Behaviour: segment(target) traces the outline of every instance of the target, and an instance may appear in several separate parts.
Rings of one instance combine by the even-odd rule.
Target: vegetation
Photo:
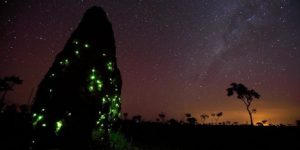
[[[251,124],[253,127],[253,119],[252,114],[256,112],[256,109],[251,109],[250,107],[253,101],[253,98],[259,99],[260,97],[260,96],[256,91],[252,89],[250,90],[245,86],[242,84],[232,83],[230,88],[227,89],[227,94],[228,96],[232,96],[235,92],[236,94],[238,99],[240,99],[246,106],[246,108],[248,112],[250,119]]]
[[[110,141],[110,145],[107,150],[151,150],[159,149],[163,150],[180,149],[192,149],[196,147],[200,147],[204,143],[211,146],[212,149],[231,148],[231,141],[235,141],[245,145],[250,139],[253,143],[246,148],[266,148],[275,147],[279,145],[298,146],[292,143],[296,143],[297,137],[300,133],[300,128],[295,126],[271,125],[267,126],[267,120],[262,120],[260,126],[250,127],[247,125],[237,125],[237,123],[224,122],[218,125],[214,124],[198,124],[191,114],[186,116],[187,122],[181,123],[175,119],[164,120],[166,122],[153,122],[143,121],[142,116],[140,115],[134,115],[132,119],[122,120],[116,125],[117,129],[112,131],[109,136]],[[12,149],[34,149],[33,144],[37,139],[32,138],[33,134],[33,130],[31,122],[32,115],[29,111],[29,107],[25,105],[18,106],[16,105],[8,105],[0,114],[0,138],[6,140],[0,140],[1,148],[9,147]],[[225,136],[227,138],[216,138]],[[216,141],[219,144],[215,144]]]
[[[296,126],[274,125],[268,124],[268,120],[264,119],[257,123],[255,128],[250,127],[247,125],[240,125],[236,122],[224,121],[226,122],[217,122],[225,114],[222,112],[211,113],[212,122],[208,124],[204,123],[211,117],[205,113],[200,115],[201,124],[197,124],[197,119],[190,113],[184,114],[186,118],[186,122],[180,122],[173,118],[166,120],[166,115],[163,113],[159,113],[160,122],[148,122],[143,120],[141,115],[133,115],[132,119],[128,119],[128,113],[123,113],[123,119],[113,126],[109,136],[110,146],[103,148],[107,150],[154,150],[159,149],[163,150],[180,149],[193,149],[202,147],[204,143],[210,146],[211,149],[218,149],[231,148],[232,146],[231,141],[239,142],[240,144],[245,145],[251,140],[252,144],[246,147],[250,149],[267,148],[275,148],[279,146],[285,146],[286,149],[293,148],[297,148],[297,137],[300,133],[299,124],[300,120],[297,121],[298,127]],[[18,106],[14,104],[10,105],[5,105],[0,113],[0,141],[1,149],[37,149],[34,145],[38,139],[34,139],[34,129],[32,125],[32,120],[34,115],[30,111],[29,106],[25,105]],[[12,90],[13,85],[23,83],[17,78],[10,78],[9,84]],[[97,141],[90,141],[93,150],[98,150],[99,148]],[[246,95],[239,91],[238,95],[243,95],[245,99],[249,101],[249,93]],[[251,90],[248,90],[253,97],[260,97]],[[4,85],[2,78],[1,83],[1,92],[7,91],[9,90],[3,90]],[[56,122],[62,126],[63,122]],[[216,137],[226,136],[226,138],[218,138]],[[256,112],[253,109],[251,113]],[[55,129],[59,132],[59,128]],[[53,148],[57,148],[54,144]]]
[[[13,75],[12,76],[6,77],[5,76],[2,80],[0,77],[0,92],[2,92],[2,95],[0,101],[0,109],[2,108],[8,91],[13,91],[14,86],[17,85],[22,84],[23,81],[18,77]]]
[[[206,114],[203,114],[200,116],[202,124],[205,124],[205,121],[210,117]]]
[[[158,114],[159,117],[162,122],[166,121],[165,120],[166,115],[165,114],[161,112],[162,113]]]

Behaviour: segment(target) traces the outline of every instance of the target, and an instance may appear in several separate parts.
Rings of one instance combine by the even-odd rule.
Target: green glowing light
[[[86,48],[89,48],[89,45],[88,44],[84,44],[85,49]]]
[[[39,117],[38,115],[37,121],[39,121],[43,119],[43,116],[41,114]]]
[[[116,110],[114,109],[111,110],[112,113],[116,113]]]
[[[64,60],[59,62],[61,65],[68,65],[69,64],[69,60],[67,59]]]
[[[100,89],[101,91],[102,85],[100,82],[97,86],[99,91]]]
[[[42,115],[40,115],[34,114],[34,117],[38,116],[37,117],[33,123],[34,126],[44,118]]]
[[[80,43],[76,40],[74,40],[73,43],[75,43],[77,45]]]
[[[92,80],[96,79],[95,78],[95,75],[93,75],[89,78]]]
[[[79,55],[79,51],[77,49],[75,52],[76,55]]]
[[[89,86],[89,90],[91,93],[94,89],[94,87],[93,86]]]
[[[99,101],[101,107],[102,106],[106,104],[109,104],[108,112],[104,112],[98,111],[99,115],[97,120],[95,121],[97,133],[97,138],[99,139],[103,138],[104,131],[107,130],[110,132],[109,128],[113,125],[113,121],[116,121],[119,116],[121,115],[120,110],[121,105],[120,100],[119,89],[117,85],[114,83],[118,80],[112,76],[108,76],[108,78],[104,78],[104,79],[108,79],[108,84],[112,84],[107,86],[103,84],[107,82],[107,81],[102,80],[101,72],[95,68],[91,68],[90,73],[86,76],[87,78],[88,84],[85,86],[92,96],[106,95],[96,99],[100,100]],[[109,71],[113,72],[115,66],[114,62],[110,61],[108,61],[104,67]],[[113,95],[107,93],[103,93],[102,89],[105,88],[110,88],[110,86],[113,93]],[[106,56],[106,54],[102,52],[102,56]]]
[[[117,98],[118,100],[118,96],[116,94],[115,97],[113,99],[114,103],[116,100]]]
[[[107,65],[107,69],[111,71],[113,71],[113,63],[112,62],[108,62]]]
[[[67,59],[65,59],[65,65],[68,65],[69,64],[69,60]]]
[[[99,80],[96,81],[99,92],[100,91],[103,85],[103,82]]]
[[[102,103],[106,103],[106,100],[103,96],[102,101]]]
[[[56,134],[60,131],[63,125],[62,121],[57,121],[56,124],[56,129],[55,130]]]
[[[88,86],[88,90],[91,92],[100,92],[102,90],[103,82],[99,79],[100,77],[101,76],[97,75],[97,73],[95,69],[93,67],[92,72],[89,78],[90,80]]]

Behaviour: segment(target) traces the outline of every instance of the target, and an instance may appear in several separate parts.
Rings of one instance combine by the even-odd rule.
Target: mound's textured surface
[[[120,115],[121,78],[119,70],[117,66],[116,57],[114,35],[111,25],[104,11],[98,7],[93,7],[85,13],[81,22],[76,30],[72,34],[70,38],[67,42],[64,48],[57,56],[53,64],[40,84],[38,88],[33,107],[33,123],[36,133],[34,144],[46,146],[49,145],[74,145],[83,146],[88,144],[92,136],[94,140],[105,142],[108,138],[109,128]]]

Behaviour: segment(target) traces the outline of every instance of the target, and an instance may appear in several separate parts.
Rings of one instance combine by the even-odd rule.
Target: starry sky
[[[166,118],[184,119],[184,113],[190,113],[200,121],[200,114],[209,114],[222,111],[224,114],[220,121],[237,121],[245,124],[249,119],[244,104],[234,97],[227,97],[225,89],[233,82],[242,83],[260,93],[262,97],[252,105],[258,110],[254,117],[254,122],[266,119],[271,123],[295,124],[295,120],[300,119],[300,18],[300,2],[296,0],[221,0],[130,0],[126,1],[106,0],[0,0],[0,77],[12,75],[17,75],[24,80],[23,84],[15,87],[15,91],[9,93],[6,99],[6,103],[28,103],[31,91],[35,91],[39,83],[48,70],[58,52],[62,50],[66,42],[79,23],[84,12],[93,5],[101,6],[106,12],[113,26],[116,41],[118,65],[121,71],[123,80],[122,97],[122,112],[128,112],[129,116],[140,114],[146,120],[154,120],[160,112],[166,113]]]

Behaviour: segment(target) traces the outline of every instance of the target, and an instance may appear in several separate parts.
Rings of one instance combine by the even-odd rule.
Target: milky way
[[[24,1],[14,0],[1,0],[0,5],[0,77],[14,74],[19,76],[25,81],[22,85],[16,86],[15,91],[9,93],[6,102],[11,103],[28,103],[31,90],[35,89],[53,62],[57,53],[61,51],[70,35],[77,27],[84,12],[94,4],[103,7],[112,23],[116,38],[118,61],[122,75],[123,82],[122,97],[122,112],[128,112],[130,116],[140,114],[147,120],[156,118],[158,113],[164,112],[168,118],[174,117],[178,119],[183,119],[185,113],[190,113],[197,118],[203,113],[224,112],[224,116],[220,120],[247,122],[248,116],[242,103],[233,97],[227,97],[225,90],[231,82],[243,83],[250,88],[253,88],[262,95],[261,99],[255,102],[254,107],[258,110],[254,117],[255,122],[266,119],[273,123],[294,123],[296,119],[300,119],[300,95],[299,91],[300,87],[300,3],[296,0],[268,0],[264,1],[254,0],[249,1],[227,0],[222,1],[208,0],[172,0],[168,1],[154,0],[110,1],[83,0],[79,1],[68,0],[64,1],[56,0],[43,1],[33,0]]]

